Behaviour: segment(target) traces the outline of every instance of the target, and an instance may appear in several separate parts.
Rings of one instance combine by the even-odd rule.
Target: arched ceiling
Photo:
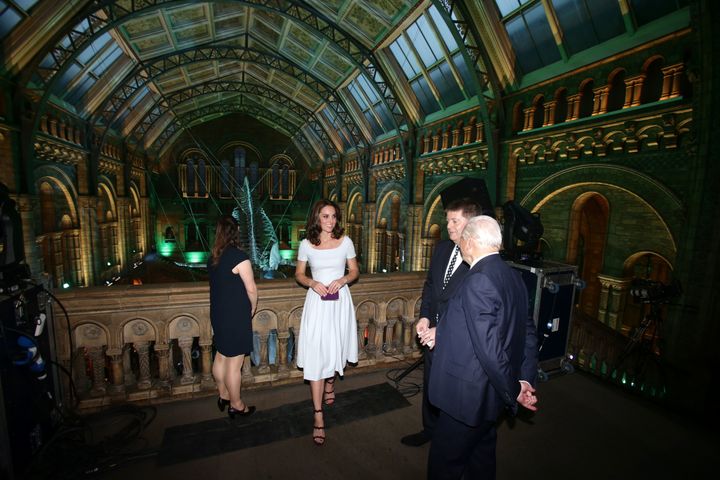
[[[29,83],[44,102],[58,102],[90,121],[104,141],[108,133],[118,134],[146,150],[162,150],[187,126],[217,117],[220,111],[244,111],[292,137],[305,136],[304,140],[317,145],[325,158],[333,158],[342,147],[344,137],[351,140],[350,148],[361,147],[371,140],[358,126],[358,115],[352,115],[339,89],[357,75],[364,75],[391,113],[395,128],[408,122],[372,51],[420,2],[400,0],[285,1],[271,0],[209,2],[173,1],[124,1],[88,1],[61,30],[55,42],[41,55]],[[327,107],[329,115],[319,114]]]
[[[0,9],[0,38],[4,52],[4,73],[11,72],[35,107],[33,135],[51,103],[88,121],[101,147],[110,137],[123,139],[132,149],[161,154],[189,127],[234,112],[244,112],[288,136],[318,161],[331,161],[354,149],[360,152],[379,138],[398,137],[422,122],[425,117],[466,106],[478,107],[485,127],[489,158],[493,158],[494,130],[502,121],[503,107],[488,108],[489,102],[501,102],[503,93],[564,72],[687,25],[687,0],[654,0],[655,9],[644,8],[644,0],[593,2],[586,0],[267,0],[230,0],[207,2],[184,0],[77,0],[69,3],[52,0],[16,0]]]

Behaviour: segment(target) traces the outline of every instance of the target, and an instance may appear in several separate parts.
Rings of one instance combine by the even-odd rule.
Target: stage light
[[[62,286],[64,289],[68,289],[70,286],[71,285],[67,282],[64,282],[62,285]]]
[[[544,233],[544,229],[540,220],[540,215],[529,211],[511,199],[503,205],[503,245],[505,255],[516,260],[525,260],[533,256],[539,257],[538,250],[540,239]]]

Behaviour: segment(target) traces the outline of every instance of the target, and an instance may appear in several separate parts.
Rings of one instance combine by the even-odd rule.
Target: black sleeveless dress
[[[225,249],[220,258],[218,264],[214,266],[208,260],[208,268],[210,280],[210,317],[214,335],[214,343],[217,351],[227,357],[251,353],[252,346],[251,304],[244,283],[239,275],[232,272],[233,268],[249,258],[245,252],[237,248],[230,246]]]

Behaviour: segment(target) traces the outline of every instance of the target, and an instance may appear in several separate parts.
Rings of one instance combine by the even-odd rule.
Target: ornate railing
[[[568,352],[574,356],[574,364],[583,370],[647,396],[659,398],[665,395],[665,378],[663,378],[661,360],[652,347],[648,348],[648,344],[652,344],[654,339],[638,338],[634,340],[603,323],[575,310],[568,345]]]
[[[54,322],[58,362],[72,373],[79,408],[95,408],[117,402],[138,401],[165,401],[209,394],[216,388],[211,374],[213,357],[212,332],[209,316],[209,293],[207,284],[176,283],[138,286],[89,288],[57,293],[57,297],[68,313],[68,322],[59,309],[55,309]],[[359,355],[357,370],[390,364],[420,355],[412,327],[417,317],[425,272],[363,276],[351,289],[357,314]],[[260,282],[258,308],[253,320],[256,350],[253,355],[255,362],[245,361],[242,373],[244,387],[302,381],[302,372],[296,368],[296,346],[300,330],[300,321],[306,290],[290,279]],[[63,392],[67,399],[70,394],[70,382],[65,375]]]

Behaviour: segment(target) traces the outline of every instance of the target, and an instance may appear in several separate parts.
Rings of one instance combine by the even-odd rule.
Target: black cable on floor
[[[148,442],[142,435],[156,416],[156,408],[151,406],[137,406],[128,404],[115,407],[99,412],[83,416],[66,417],[65,422],[35,456],[27,475],[29,479],[56,478],[61,480],[87,477],[106,472],[127,463],[144,459],[156,455],[158,451],[148,450]]]

